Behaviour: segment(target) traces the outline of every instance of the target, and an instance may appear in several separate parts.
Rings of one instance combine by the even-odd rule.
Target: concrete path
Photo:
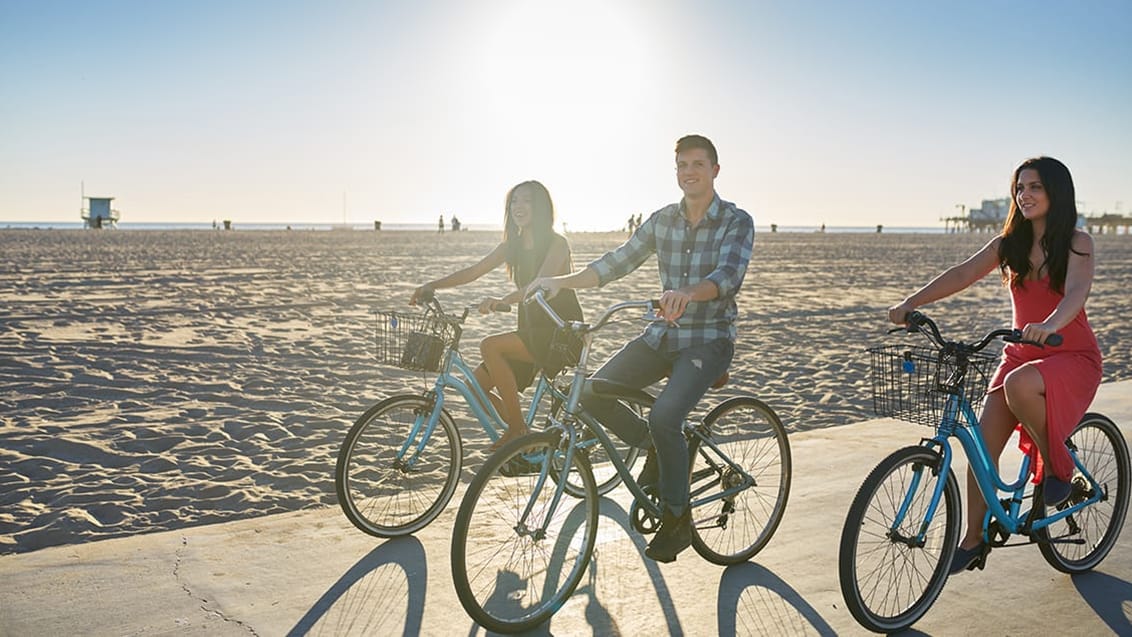
[[[464,612],[455,595],[449,570],[449,542],[459,494],[441,517],[417,536],[384,541],[355,531],[336,507],[56,548],[0,558],[0,635],[484,635]],[[705,562],[690,549],[673,564],[659,565],[643,557],[644,539],[627,530],[628,491],[620,487],[602,504],[601,539],[589,577],[550,623],[531,634],[580,635],[865,635],[843,605],[837,577],[838,542],[847,507],[865,475],[891,450],[917,442],[929,429],[890,420],[876,420],[792,435],[793,487],[784,521],[767,548],[748,563],[724,568]],[[1096,571],[1071,578],[1048,567],[1035,547],[997,550],[990,557],[987,569],[954,577],[915,630],[930,635],[1080,634],[1132,634],[1132,532],[1126,531],[1106,561]],[[1119,423],[1126,437],[1132,440],[1132,380],[1103,386],[1093,407]]]

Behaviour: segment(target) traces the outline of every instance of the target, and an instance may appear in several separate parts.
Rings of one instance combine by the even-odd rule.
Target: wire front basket
[[[446,350],[453,345],[457,331],[458,321],[435,314],[412,314],[377,310],[375,330],[377,359],[380,364],[390,365],[408,370],[434,372],[439,370],[441,361]]]
[[[935,426],[942,422],[947,396],[958,393],[967,398],[976,415],[980,414],[989,379],[997,364],[998,356],[984,352],[967,354],[968,365],[966,376],[959,387],[947,385],[959,365],[955,353],[925,346],[884,345],[867,349],[871,356],[871,370],[874,410],[877,415],[896,418],[917,424]]]

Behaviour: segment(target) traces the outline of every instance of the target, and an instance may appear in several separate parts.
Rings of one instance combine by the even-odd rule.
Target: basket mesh
[[[945,355],[942,350],[921,346],[885,345],[870,348],[873,403],[876,414],[925,425],[936,426],[942,421],[947,395],[960,392],[966,397],[976,414],[980,414],[988,383],[999,356],[983,352],[969,354],[967,373],[961,387],[948,387],[944,386],[958,365],[954,355]]]
[[[438,371],[445,351],[454,343],[456,331],[456,321],[433,314],[410,314],[397,312],[377,311],[375,328],[376,356],[379,363],[417,371]]]

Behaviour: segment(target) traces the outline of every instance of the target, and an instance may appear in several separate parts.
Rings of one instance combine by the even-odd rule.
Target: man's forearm
[[[678,290],[689,295],[691,301],[699,302],[710,301],[719,297],[719,288],[713,280],[705,279],[693,285],[682,288]]]
[[[577,289],[597,287],[600,283],[600,279],[597,272],[588,266],[584,269],[562,277],[556,278],[562,288]]]

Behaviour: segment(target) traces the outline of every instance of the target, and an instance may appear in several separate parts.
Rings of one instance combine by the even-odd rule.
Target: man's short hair
[[[718,155],[715,147],[709,139],[701,135],[691,134],[680,138],[677,142],[675,150],[676,154],[693,149],[702,149],[706,151],[713,166],[718,164]]]

